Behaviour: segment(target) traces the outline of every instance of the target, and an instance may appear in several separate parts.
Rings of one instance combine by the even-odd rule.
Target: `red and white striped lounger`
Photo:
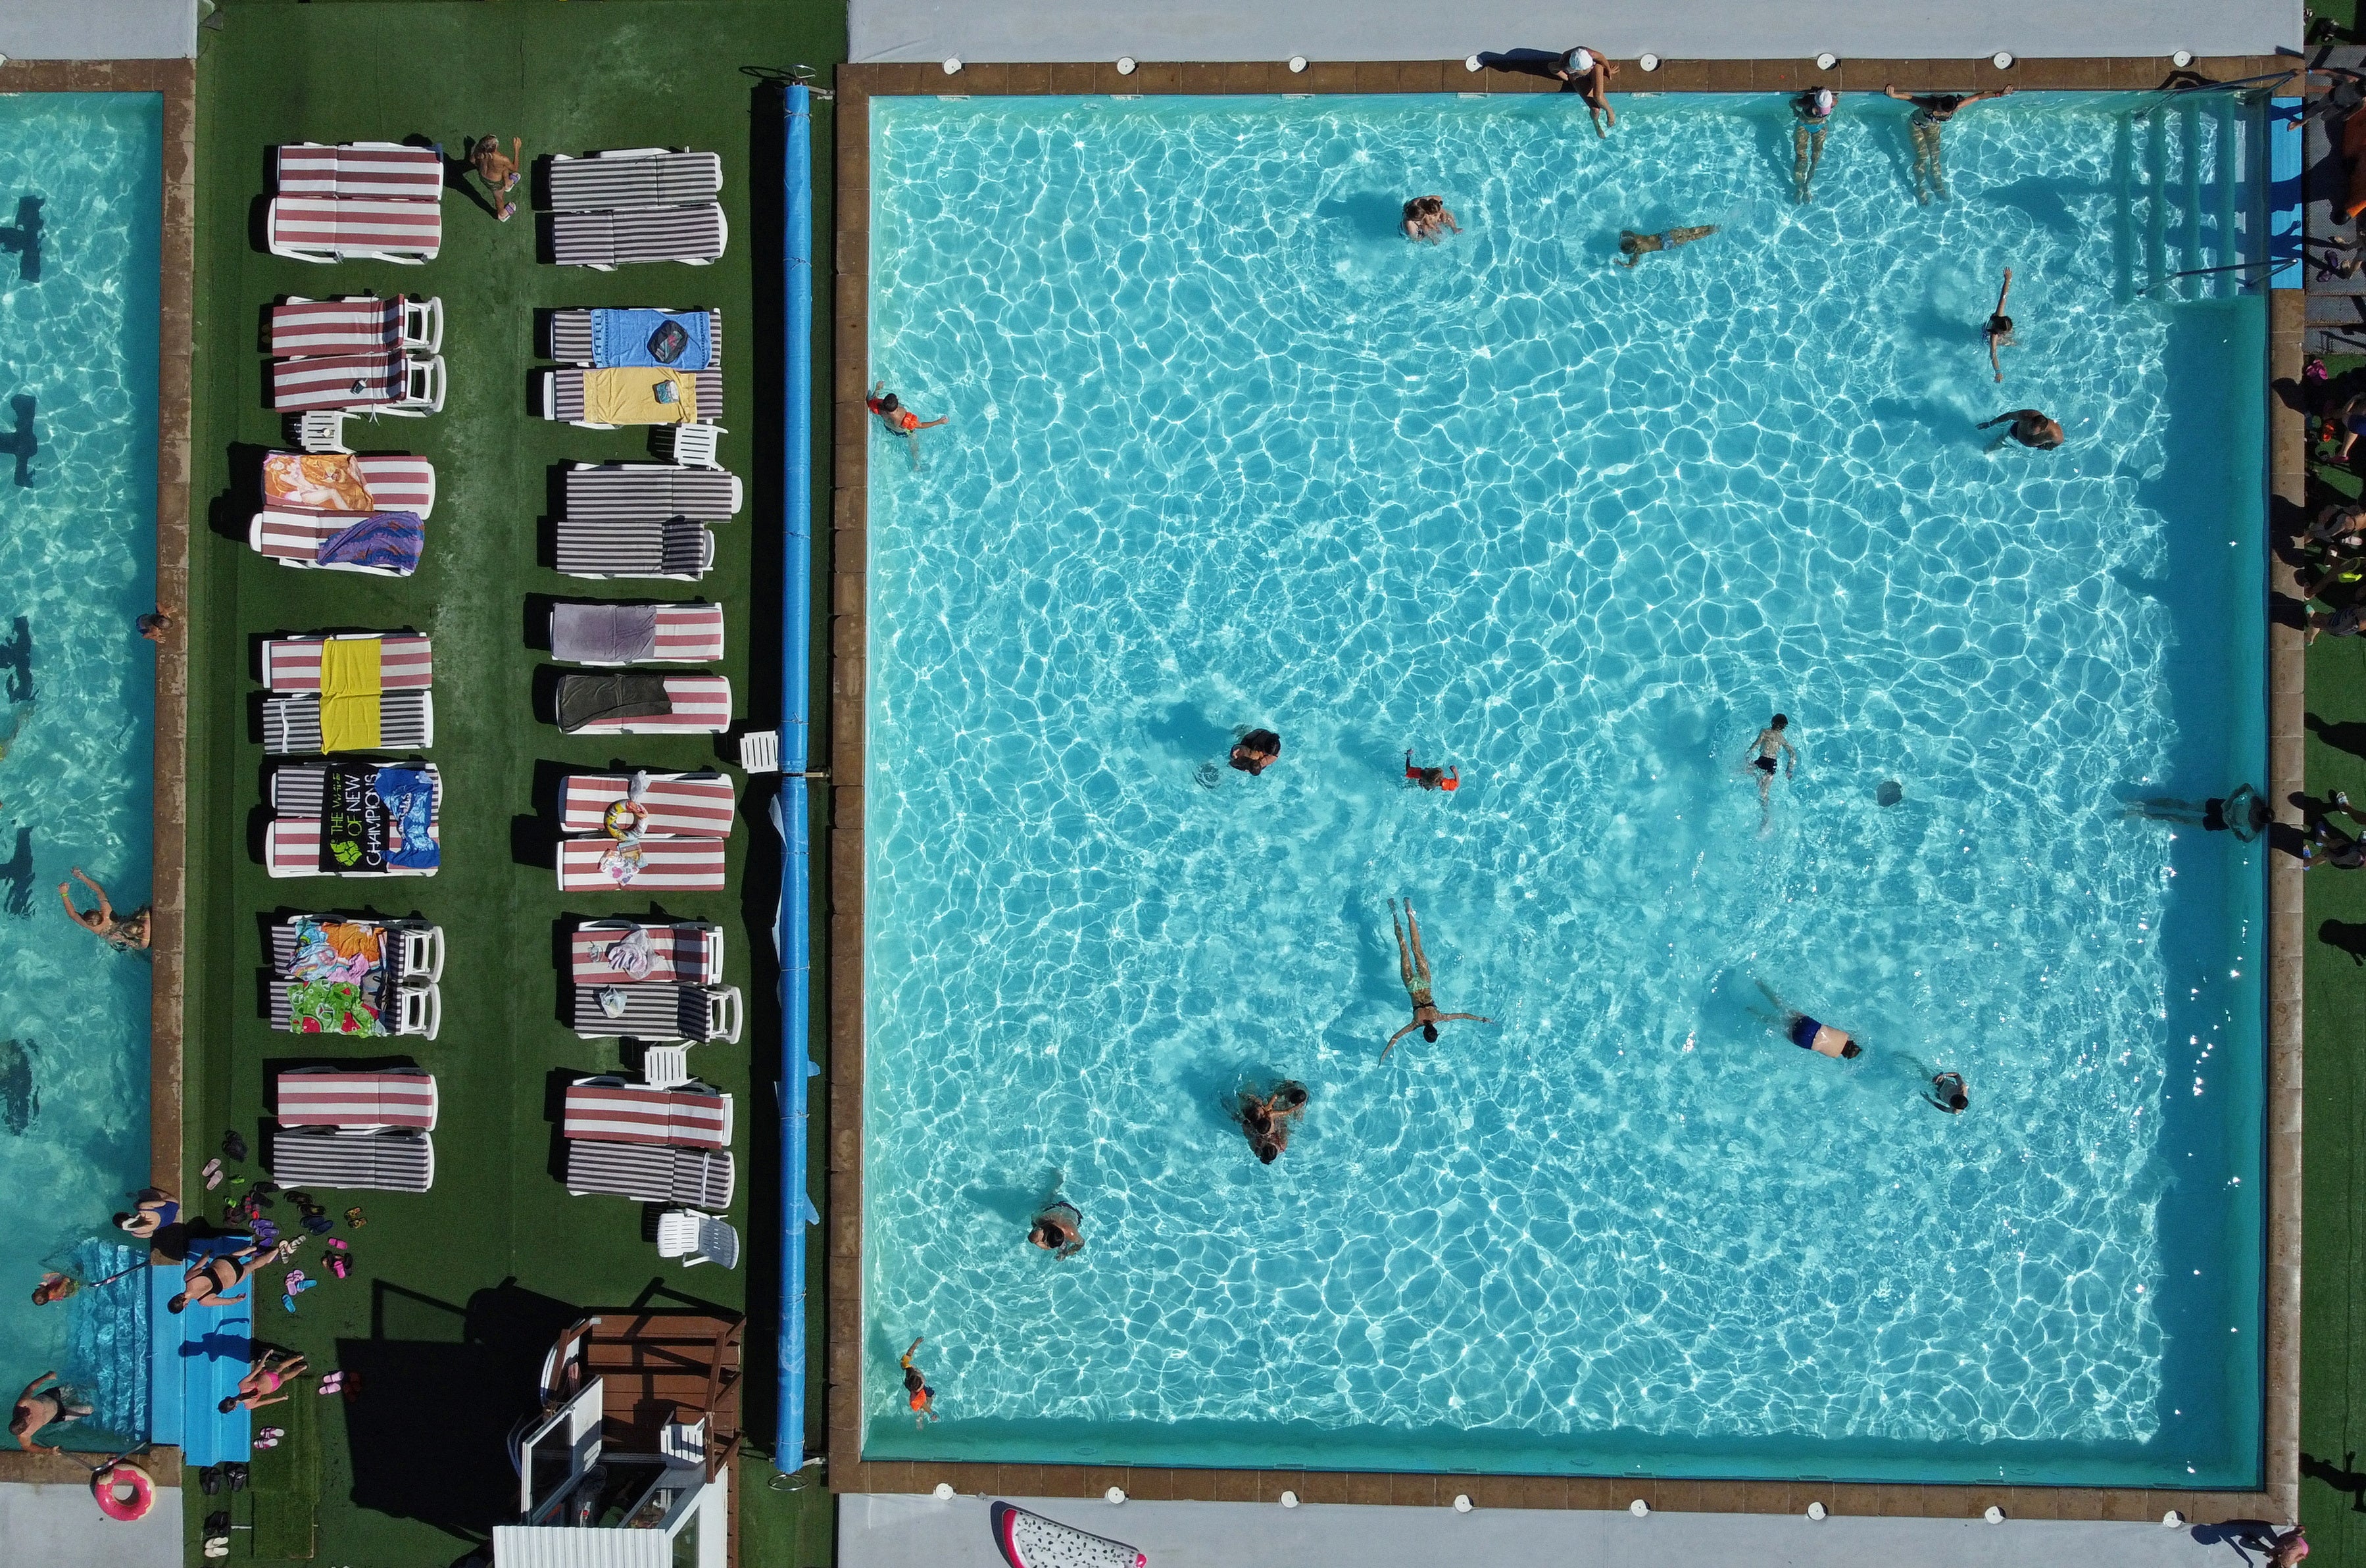
[[[268,367],[272,408],[285,412],[315,410],[370,410],[381,414],[418,417],[442,411],[445,386],[445,362],[439,358],[414,358],[397,352],[357,355],[334,355],[270,361]]]
[[[321,1067],[291,1069],[278,1074],[276,1080],[276,1120],[284,1127],[308,1126],[349,1128],[383,1127],[434,1131],[439,1108],[434,1077],[419,1068],[350,1071]]]
[[[569,724],[565,718],[572,696],[583,691],[589,682],[617,681],[623,677],[585,671],[564,675],[559,679],[558,699],[563,733],[591,735],[720,733],[728,728],[732,719],[732,694],[727,678],[709,675],[665,676],[661,680],[670,712],[592,718]]]
[[[270,931],[272,984],[267,987],[269,1026],[279,1032],[297,1032],[289,985],[299,949],[299,927],[307,920],[380,934],[383,960],[379,977],[367,999],[377,1008],[385,1033],[435,1039],[440,1028],[441,998],[437,984],[445,959],[443,929],[416,920],[387,922],[324,915],[295,917]]]
[[[561,602],[553,605],[549,629],[553,659],[568,662],[611,667],[634,663],[712,662],[725,654],[724,607],[715,604],[623,604]]]
[[[439,299],[415,299],[399,294],[391,299],[365,296],[314,299],[293,296],[268,310],[268,353],[273,358],[395,352],[433,355],[440,349],[444,311]]]
[[[369,512],[299,504],[283,500],[270,502],[250,521],[250,547],[292,569],[319,568],[319,547]],[[424,520],[431,514],[437,490],[434,468],[425,458],[406,455],[353,455],[347,459],[353,473],[367,491],[374,511],[411,511]],[[354,570],[377,575],[400,575],[381,569],[338,563],[328,570]],[[333,498],[334,492],[321,486],[300,491],[308,496]],[[272,458],[299,455],[274,453]]]
[[[258,513],[250,524],[250,546],[258,553],[273,558],[281,565],[293,569],[328,570],[396,578],[411,575],[407,571],[353,562],[320,562],[317,558],[321,547],[361,519],[358,514],[273,510]]]
[[[346,198],[281,195],[269,201],[265,216],[267,248],[276,255],[318,263],[365,258],[414,265],[434,259],[441,248],[441,206],[433,201]]]
[[[321,649],[324,642],[374,637],[379,642],[379,681],[386,691],[430,687],[433,680],[432,643],[427,636],[412,633],[339,634],[335,638],[306,637],[274,639],[263,643],[261,682],[275,692],[288,694],[317,693],[320,689]]]
[[[375,141],[332,145],[309,142],[281,145],[275,150],[275,180],[279,195],[329,197],[379,197],[437,203],[443,195],[443,163],[436,149]]]
[[[566,1090],[561,1136],[567,1139],[726,1149],[730,1144],[733,1127],[733,1097],[703,1085],[659,1090],[610,1075],[580,1078]]]
[[[688,773],[649,774],[640,803],[649,812],[641,830],[657,837],[727,838],[733,829],[736,789],[730,777],[712,771]],[[571,774],[562,781],[559,801],[563,834],[603,834],[605,815],[610,807],[629,797],[630,777],[608,774]]]
[[[724,936],[719,927],[704,922],[651,923],[629,920],[609,920],[581,923],[570,936],[570,978],[578,987],[642,984],[711,986],[721,982],[724,959]],[[644,934],[651,966],[646,975],[636,977],[612,964],[609,951],[637,930]]]
[[[708,838],[646,838],[640,840],[641,870],[626,883],[617,883],[602,863],[617,840],[603,837],[563,839],[558,846],[557,874],[559,889],[570,892],[620,892],[637,895],[662,891],[722,891],[726,885],[726,840]]]
[[[434,876],[434,869],[396,867],[381,872],[324,872],[320,864],[325,769],[316,766],[279,767],[269,782],[269,804],[276,817],[266,827],[265,856],[267,874],[276,878],[334,875],[355,876]],[[441,773],[430,763],[411,763],[428,773],[433,790],[428,837],[440,847]]]
[[[424,519],[431,515],[437,491],[436,478],[432,462],[422,457],[405,454],[305,454],[276,451],[265,454],[264,465],[265,502],[275,510],[299,512],[319,511],[352,516],[373,511],[410,511]],[[291,479],[276,489],[271,477],[278,460],[326,462],[340,457],[367,494],[368,507],[354,507],[342,499],[337,489]]]

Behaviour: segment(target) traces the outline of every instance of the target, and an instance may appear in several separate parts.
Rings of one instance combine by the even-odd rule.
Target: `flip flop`
[[[201,1491],[208,1496],[220,1495],[223,1487],[220,1463],[204,1467],[199,1473]]]
[[[328,1265],[332,1274],[339,1280],[346,1279],[350,1271],[349,1254],[334,1253],[330,1256]]]
[[[253,1440],[250,1446],[256,1450],[266,1450],[276,1448],[278,1439],[270,1438],[257,1438]]]
[[[246,1490],[249,1483],[249,1468],[244,1462],[230,1461],[225,1464],[225,1478],[231,1491],[234,1493]]]
[[[344,1374],[341,1369],[321,1376],[316,1391],[320,1394],[328,1394],[339,1392],[344,1383]]]
[[[233,1162],[243,1162],[248,1156],[249,1152],[247,1143],[235,1129],[226,1131],[220,1145],[223,1155]]]
[[[290,1294],[283,1294],[283,1307],[291,1315],[296,1314],[297,1309],[294,1295]]]
[[[360,1228],[368,1222],[363,1216],[363,1209],[358,1205],[348,1209],[345,1213],[345,1218],[349,1228]]]
[[[201,1173],[207,1190],[213,1190],[220,1185],[222,1179],[221,1163],[219,1159],[209,1160]]]
[[[286,1435],[285,1429],[276,1427],[265,1427],[260,1433],[262,1438],[276,1441]]]
[[[290,1269],[286,1276],[285,1288],[292,1292],[302,1286],[308,1280],[303,1269]]]

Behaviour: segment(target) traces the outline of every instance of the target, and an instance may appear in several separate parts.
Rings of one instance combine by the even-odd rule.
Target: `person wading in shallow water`
[[[72,876],[82,881],[98,898],[98,908],[89,911],[78,910],[73,904],[68,882],[57,885],[64,908],[73,921],[103,938],[110,946],[121,951],[146,950],[151,943],[151,911],[144,907],[129,917],[118,917],[103,888],[76,866]]]
[[[1407,989],[1414,1010],[1414,1020],[1392,1034],[1381,1055],[1383,1061],[1400,1039],[1418,1027],[1426,1042],[1435,1042],[1438,1037],[1437,1024],[1447,1021],[1464,1021],[1493,1023],[1493,1020],[1481,1015],[1441,1012],[1432,997],[1433,976],[1423,947],[1417,919],[1409,899],[1405,900],[1403,924],[1399,923],[1395,897],[1389,900],[1400,957],[1401,977]],[[1407,941],[1406,925],[1411,927],[1410,948]]]
[[[914,1363],[913,1357],[923,1339],[922,1336],[915,1338],[900,1359],[908,1406],[916,1415],[916,1426],[924,1427],[928,1420],[942,1418],[933,1408],[934,1390],[927,1386],[924,1375]]]

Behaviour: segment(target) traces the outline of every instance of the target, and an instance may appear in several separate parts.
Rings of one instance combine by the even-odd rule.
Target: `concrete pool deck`
[[[1205,62],[1285,61],[1292,56],[1378,61],[1456,60],[1483,51],[1587,43],[1623,60],[1647,51],[1685,59],[1746,61],[1831,52],[1845,59],[1965,57],[1984,60],[2001,51],[2024,58],[2152,57],[2162,61],[2180,50],[2198,55],[2260,55],[2301,47],[2305,18],[2299,0],[2159,0],[2144,6],[2029,6],[2013,0],[1966,0],[1951,5],[1891,3],[1887,0],[1767,0],[1743,6],[1715,0],[1672,0],[1640,8],[1590,0],[1541,6],[1513,0],[1477,0],[1450,7],[1409,0],[1265,6],[1251,0],[1192,0],[1175,6],[1120,7],[1081,0],[848,0],[850,59],[855,62],[1067,62],[1136,59]]]

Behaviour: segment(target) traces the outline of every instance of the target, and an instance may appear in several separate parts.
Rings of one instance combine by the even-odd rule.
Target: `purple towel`
[[[376,512],[322,542],[316,552],[316,561],[322,566],[340,564],[360,566],[407,575],[417,569],[423,543],[423,521],[415,512]]]

